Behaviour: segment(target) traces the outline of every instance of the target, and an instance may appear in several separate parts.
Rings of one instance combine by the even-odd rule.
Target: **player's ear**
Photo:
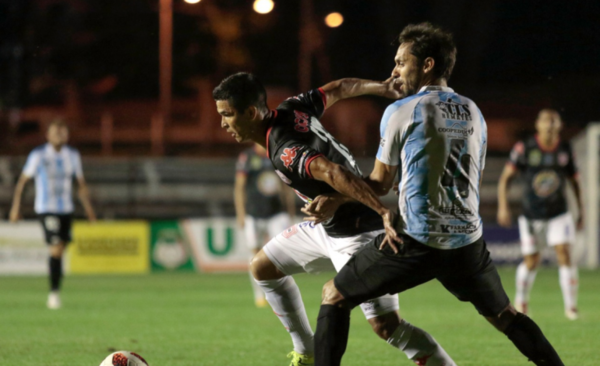
[[[255,106],[251,105],[246,109],[244,113],[246,117],[252,120],[257,118],[259,114],[258,108]]]
[[[431,57],[427,57],[423,62],[423,72],[427,74],[433,71],[435,64],[435,60]]]

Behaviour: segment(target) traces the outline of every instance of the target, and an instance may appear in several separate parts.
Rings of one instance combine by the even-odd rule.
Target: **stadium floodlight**
[[[333,28],[339,27],[343,22],[344,20],[343,16],[338,12],[332,12],[325,17],[325,23],[328,27]]]
[[[196,4],[200,2],[202,0],[184,0],[186,3],[191,4]]]
[[[264,14],[271,12],[274,7],[274,2],[271,0],[255,0],[253,4],[253,8],[257,13]]]

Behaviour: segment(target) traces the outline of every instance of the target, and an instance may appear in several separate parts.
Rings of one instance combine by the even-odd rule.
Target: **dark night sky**
[[[579,123],[600,119],[596,106],[600,100],[594,90],[600,82],[600,1],[513,1],[491,0],[480,1],[336,0],[315,0],[315,12],[319,22],[328,11],[337,10],[345,16],[345,23],[337,29],[322,28],[322,38],[333,78],[353,76],[383,80],[390,74],[396,48],[390,44],[406,24],[429,20],[453,32],[458,46],[457,64],[450,85],[478,102],[512,106],[522,104],[546,105],[560,109],[565,117]],[[157,0],[0,0],[0,106],[21,106],[57,102],[53,87],[65,80],[74,80],[86,91],[111,76],[118,80],[116,86],[100,96],[89,97],[111,99],[156,97],[158,93]],[[268,84],[297,89],[298,36],[300,0],[275,0],[274,12],[260,16],[251,10],[252,0],[205,0],[195,5],[184,4],[181,0],[175,0],[174,93],[179,96],[194,94],[192,79],[204,78],[218,79],[228,72],[238,71],[234,65],[225,66],[216,59],[218,41],[211,29],[204,7],[210,2],[222,11],[240,15],[242,35],[233,45],[247,59],[243,69],[255,72]],[[327,81],[316,71],[311,84],[317,86]]]

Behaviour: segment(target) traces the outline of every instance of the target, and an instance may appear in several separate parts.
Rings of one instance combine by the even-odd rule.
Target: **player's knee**
[[[525,256],[524,260],[526,265],[529,270],[533,270],[537,268],[540,264],[541,260],[540,254],[538,253],[533,253],[535,254]]]
[[[322,305],[331,305],[344,306],[344,297],[338,290],[335,286],[334,281],[330,280],[323,286],[322,295]]]
[[[387,314],[377,316],[368,320],[374,332],[382,339],[387,341],[393,334],[396,330],[400,324],[400,318],[397,312],[392,312]]]
[[[250,272],[256,280],[269,280],[278,279],[283,277],[286,275],[277,269],[277,268],[266,255],[262,249],[250,260]]]
[[[568,244],[563,244],[565,245],[559,245],[555,247],[555,249],[557,257],[558,264],[562,266],[570,266],[571,262],[570,257],[570,249]]]
[[[63,252],[64,254],[65,245],[61,243],[53,245],[52,244],[49,248],[49,253],[52,258],[54,258],[58,259],[62,258]]]

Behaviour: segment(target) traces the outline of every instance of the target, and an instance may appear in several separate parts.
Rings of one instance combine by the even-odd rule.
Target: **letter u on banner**
[[[215,234],[215,230],[211,227],[207,227],[206,235],[207,243],[208,248],[211,254],[218,256],[225,256],[232,250],[234,243],[234,233],[233,229],[229,227],[225,227],[224,234],[225,238],[225,244],[221,243],[220,245],[216,245]]]

